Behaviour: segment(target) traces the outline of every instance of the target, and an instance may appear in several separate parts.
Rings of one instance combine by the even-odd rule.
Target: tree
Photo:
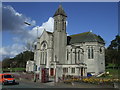
[[[27,51],[33,51],[34,49],[34,45],[35,41],[27,41],[25,44],[24,50]]]
[[[13,68],[19,67],[24,68],[26,67],[26,62],[29,60],[34,60],[34,53],[31,51],[25,51],[17,55],[13,58],[5,58],[2,62],[2,67],[4,68],[8,68],[12,67]]]
[[[106,57],[105,55],[106,63],[110,63],[114,64],[118,66],[118,65],[120,58],[120,54],[119,56],[120,50],[120,37],[118,34],[115,39],[111,41],[111,43],[105,51]]]
[[[115,39],[111,41],[111,43],[108,48],[108,49],[115,50],[120,50],[120,36],[118,34]]]
[[[18,63],[17,64],[18,67],[22,67],[25,68],[26,66],[26,62],[29,60],[34,60],[34,53],[31,51],[23,51],[25,52],[18,54],[15,58],[14,56],[14,61],[15,59]]]
[[[2,64],[2,68],[10,68],[10,64],[12,63],[13,59],[11,58],[5,58],[4,60],[3,58]]]

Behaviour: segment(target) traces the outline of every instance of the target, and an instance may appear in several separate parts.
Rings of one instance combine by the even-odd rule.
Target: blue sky
[[[92,30],[92,32],[96,34],[101,36],[105,41],[107,47],[110,43],[110,41],[114,39],[118,32],[118,9],[117,2],[77,2],[73,3],[68,2],[64,2],[62,3],[61,3],[68,17],[67,20],[68,24],[67,25],[67,32],[69,35],[76,34],[84,32],[88,32],[88,31]],[[9,5],[9,7],[7,8],[16,13],[19,13],[19,19],[17,23],[16,21],[16,25],[21,19],[22,16],[22,21],[26,20],[35,25],[40,27],[48,28],[53,26],[53,19],[52,17],[57,9],[60,3],[54,2],[56,3],[50,2],[37,2],[33,3],[27,2],[20,2],[12,3],[8,2],[10,3],[3,3],[3,6],[6,7]],[[13,49],[18,47],[19,47],[18,51],[14,51],[14,53],[14,55],[11,54],[9,55],[12,56],[16,55],[15,54],[17,54],[22,51],[22,49],[19,49],[23,47],[24,39],[32,37],[32,36],[26,34],[22,31],[28,32],[27,33],[35,29],[35,27],[25,26],[25,24],[22,28],[22,26],[19,26],[21,30],[17,30],[15,27],[13,31],[12,28],[5,28],[2,33],[3,35],[3,47],[6,52],[4,56],[7,52],[8,55],[7,51],[11,51],[12,49],[11,50],[7,50],[8,48],[13,46]],[[9,19],[10,19],[11,13],[9,17],[9,10],[6,10],[5,15],[5,16],[9,18],[2,19],[4,20],[2,21],[11,22]],[[16,18],[11,21],[16,20],[17,16]],[[9,24],[6,25],[9,27]],[[33,36],[35,36],[35,31],[34,34]],[[13,7],[12,8],[12,9],[9,8]],[[45,25],[48,24],[50,25]],[[26,35],[21,35],[24,34]]]

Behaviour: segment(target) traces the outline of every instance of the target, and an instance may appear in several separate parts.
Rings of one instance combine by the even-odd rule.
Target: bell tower
[[[62,32],[66,32],[66,18],[67,16],[64,11],[61,5],[59,5],[59,7],[55,13],[53,17],[54,17],[54,33],[55,31]]]
[[[61,5],[59,5],[59,7],[55,13],[53,17],[54,17],[54,34],[53,32],[54,38],[54,42],[53,40],[54,44],[54,49],[53,47],[54,51],[54,61],[56,61],[60,63],[60,64],[64,64],[65,63],[66,55],[65,56],[66,52],[67,39],[66,26],[66,20],[67,16],[63,9]]]

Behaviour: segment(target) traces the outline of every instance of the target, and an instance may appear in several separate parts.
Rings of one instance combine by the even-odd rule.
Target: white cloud
[[[18,37],[14,37],[12,38],[14,42],[19,43],[20,42],[20,38]]]
[[[10,46],[0,48],[0,55],[2,55],[4,59],[4,57],[13,57],[23,51],[24,50],[23,46],[24,48],[24,45],[18,44],[12,44],[14,45]]]
[[[7,55],[9,53],[4,49],[6,48],[0,48],[0,55]]]
[[[24,15],[18,12],[11,6],[9,6],[3,5],[2,8],[2,26],[3,24],[2,29],[5,30],[15,32],[17,33],[18,31],[18,34],[21,30],[25,30],[25,27],[27,27],[24,23],[24,21],[30,22],[31,24],[35,25],[35,20],[31,20],[31,18],[27,17]]]
[[[35,25],[36,21],[35,20],[31,20],[31,18],[27,17],[20,13],[16,11],[13,7],[9,6],[4,6],[3,4],[2,10],[3,8],[2,12],[3,16],[2,20],[3,18],[3,31],[8,31],[12,32],[9,34],[13,34],[18,36],[16,37],[11,38],[15,41],[14,42],[13,45],[9,46],[10,45],[6,46],[5,46],[1,48],[0,49],[0,53],[2,56],[6,56],[13,57],[21,52],[25,49],[25,44],[28,42],[35,42],[35,41],[37,37],[37,29],[38,31],[38,37],[40,37],[40,36],[44,30],[45,29],[46,31],[53,32],[54,28],[54,21],[53,17],[49,17],[48,21],[44,22],[43,23],[41,26],[36,26]],[[30,26],[24,24],[25,21],[31,24],[32,25],[34,25],[35,27],[34,26],[31,30],[27,30],[27,28],[25,28]],[[69,22],[66,22],[66,26],[68,23]]]
[[[3,50],[1,51],[0,52],[0,53],[2,56],[6,56],[13,57],[21,52],[25,49],[25,44],[28,42],[34,42],[37,36],[37,28],[38,30],[38,34],[39,38],[40,36],[44,30],[44,29],[50,32],[53,32],[54,20],[51,16],[48,20],[48,21],[45,22],[40,26],[33,27],[32,30],[26,30],[27,33],[24,35],[24,37],[22,37],[23,35],[19,36],[21,37],[18,36],[19,37],[14,37],[13,39],[15,43],[12,44],[14,45],[0,48],[0,50]],[[24,45],[22,44],[18,44],[21,43],[19,42],[24,43]],[[22,38],[22,40],[20,39]]]
[[[54,25],[54,19],[51,17],[50,17],[47,22],[43,23],[42,26],[42,27],[46,29],[46,31],[53,32],[54,27],[53,29]]]
[[[37,29],[38,31],[38,37],[40,37],[40,36],[44,30],[45,28],[46,31],[53,32],[54,23],[54,19],[51,17],[49,17],[48,21],[44,22],[41,26],[37,26],[32,29],[33,30],[28,31],[28,32],[31,36],[36,38],[37,36]]]
[[[22,38],[23,43],[31,42],[35,42],[37,37],[37,30],[38,32],[38,37],[40,37],[44,30],[45,28],[46,31],[53,32],[54,20],[52,17],[49,17],[48,21],[44,22],[41,26],[36,26],[31,29],[33,30],[27,30],[27,36],[26,34],[24,38]],[[17,36],[15,39],[14,37],[14,41],[20,41],[20,40]]]

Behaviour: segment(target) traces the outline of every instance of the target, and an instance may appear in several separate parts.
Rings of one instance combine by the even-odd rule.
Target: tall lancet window
[[[91,49],[91,59],[95,58],[94,57],[94,52],[92,47]]]
[[[88,48],[88,59],[90,59],[90,48]]]
[[[67,60],[69,60],[69,52],[67,48]]]
[[[44,40],[41,44],[41,55],[40,53],[41,57],[40,55],[41,61],[40,59],[41,63],[42,64],[46,64],[47,58],[47,44]]]
[[[88,59],[93,59],[94,57],[94,52],[93,47],[88,47]]]
[[[78,59],[80,62],[80,49],[78,52]]]
[[[62,19],[62,30],[64,30],[64,19]]]
[[[57,31],[57,21],[54,22],[56,22],[56,26],[55,27]]]

